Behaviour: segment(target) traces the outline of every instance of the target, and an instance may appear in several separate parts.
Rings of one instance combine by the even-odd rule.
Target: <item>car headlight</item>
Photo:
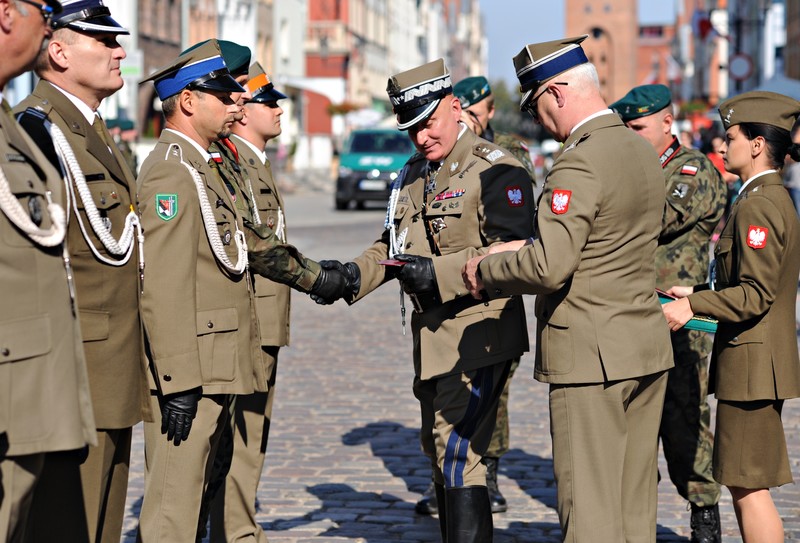
[[[340,166],[338,170],[338,175],[341,177],[346,177],[351,176],[353,172],[352,168],[347,167],[343,166]]]

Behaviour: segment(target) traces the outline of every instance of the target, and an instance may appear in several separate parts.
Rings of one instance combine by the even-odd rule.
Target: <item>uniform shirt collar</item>
[[[590,115],[575,125],[570,132],[571,136],[579,127],[600,116],[608,114],[613,114],[612,110],[607,108],[607,109],[602,110]]]
[[[756,174],[746,181],[739,190],[738,194],[741,195],[745,190],[751,183],[753,181],[758,178],[771,173],[778,173],[773,169],[770,169],[763,171]]]
[[[165,128],[164,131],[172,133],[177,135],[189,142],[201,155],[206,162],[211,159],[211,155],[208,151],[203,149],[199,144],[184,134],[178,131],[169,128]]]
[[[92,125],[97,115],[95,111],[90,108],[87,104],[74,95],[54,84],[50,83],[53,87],[63,94],[79,111],[86,119],[89,124]]]
[[[261,161],[262,164],[266,164],[267,159],[267,155],[264,151],[259,149],[248,140],[236,134],[233,134],[232,137],[235,137],[237,141],[243,142],[246,145],[252,150]]]

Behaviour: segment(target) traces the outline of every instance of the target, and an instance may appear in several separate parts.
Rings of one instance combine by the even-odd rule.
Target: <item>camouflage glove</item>
[[[187,439],[192,426],[192,422],[196,415],[198,403],[202,395],[202,389],[199,387],[187,391],[165,396],[162,406],[162,419],[161,430],[162,434],[166,433],[168,440],[173,441],[176,446]]]
[[[248,252],[249,269],[254,273],[276,282],[288,285],[301,292],[308,293],[318,279],[318,264],[312,260],[306,258],[293,246],[282,242],[266,224],[256,225],[246,221],[244,230]]]
[[[344,276],[346,281],[346,287],[342,296],[346,301],[351,302],[360,289],[360,271],[357,265],[352,262],[342,263],[337,260],[323,260],[318,263],[322,270],[334,270]],[[311,292],[311,297],[317,304],[324,305],[328,305],[334,301],[327,302],[315,293]]]
[[[399,268],[398,277],[403,286],[403,290],[409,294],[415,294],[439,291],[437,284],[432,258],[415,255],[400,254],[393,257],[397,260],[407,263]]]

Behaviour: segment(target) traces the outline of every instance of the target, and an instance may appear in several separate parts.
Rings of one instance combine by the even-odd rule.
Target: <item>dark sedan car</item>
[[[335,206],[337,210],[347,209],[351,201],[355,203],[356,208],[362,209],[366,201],[375,201],[384,202],[388,201],[392,183],[407,160],[416,151],[407,134],[393,129],[362,129],[353,131],[347,141],[340,156],[340,162],[335,194]]]

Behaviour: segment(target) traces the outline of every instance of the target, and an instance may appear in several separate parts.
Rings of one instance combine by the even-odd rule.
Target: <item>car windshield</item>
[[[413,145],[407,135],[400,133],[390,133],[369,132],[367,133],[353,133],[349,147],[349,152],[354,153],[386,153],[409,154],[413,152]]]

